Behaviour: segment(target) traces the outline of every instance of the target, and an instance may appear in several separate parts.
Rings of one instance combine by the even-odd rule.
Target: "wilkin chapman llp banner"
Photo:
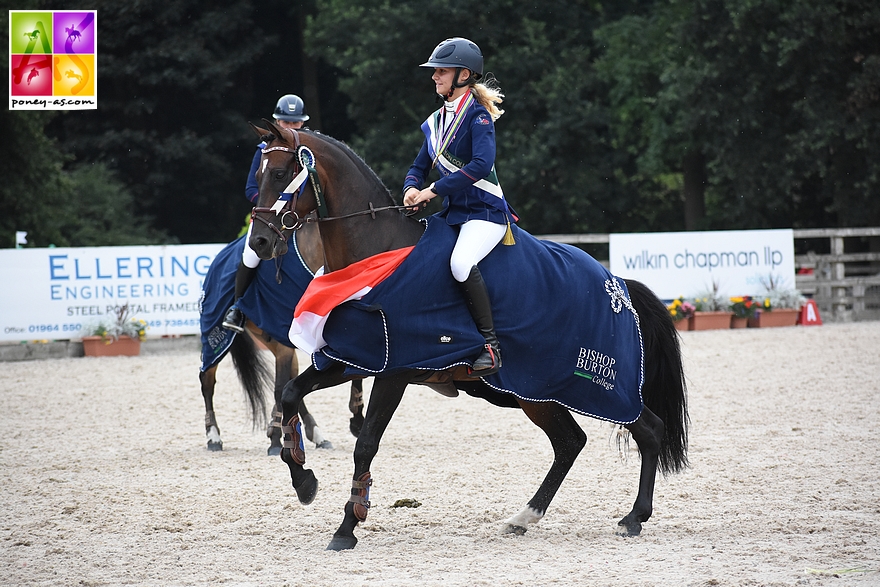
[[[792,229],[772,230],[704,231],[653,233],[610,234],[610,271],[621,277],[635,279],[650,287],[660,299],[671,300],[680,296],[694,297],[717,288],[719,294],[726,297],[748,295],[761,296],[771,282],[781,289],[795,288],[794,238]]]
[[[200,245],[0,249],[0,337],[0,341],[49,340],[77,339],[90,333],[89,329],[102,320],[111,320],[121,306],[128,304],[132,318],[145,320],[148,325],[147,336],[199,334],[199,300],[205,276],[211,263],[224,244],[202,244]]]

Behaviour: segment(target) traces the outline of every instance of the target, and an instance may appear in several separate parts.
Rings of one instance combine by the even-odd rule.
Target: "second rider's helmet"
[[[303,100],[298,96],[291,93],[280,98],[277,103],[272,117],[278,120],[282,120],[292,122],[307,121],[310,117],[306,114]]]

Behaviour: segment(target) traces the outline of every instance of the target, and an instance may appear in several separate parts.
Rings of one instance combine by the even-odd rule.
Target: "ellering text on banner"
[[[133,318],[142,319],[148,323],[147,337],[199,334],[199,302],[204,278],[213,259],[225,244],[182,245],[105,247],[0,249],[0,313],[0,341],[51,340],[77,339],[90,333],[89,329],[100,321],[112,320],[118,308],[127,303]]]

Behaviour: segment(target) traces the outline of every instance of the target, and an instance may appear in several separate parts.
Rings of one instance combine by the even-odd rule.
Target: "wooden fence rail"
[[[805,295],[814,299],[818,305],[823,320],[842,321],[880,320],[880,227],[860,228],[793,229],[795,243],[796,287]],[[605,266],[609,265],[608,245],[611,237],[607,234],[549,234],[536,237],[562,243],[584,246]]]

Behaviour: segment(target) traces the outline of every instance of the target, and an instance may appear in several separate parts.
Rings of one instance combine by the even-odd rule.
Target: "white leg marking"
[[[311,440],[315,443],[316,447],[320,447],[320,446],[325,440],[318,426],[315,426],[313,430],[312,438]]]
[[[529,524],[537,523],[544,515],[529,506],[522,511],[506,521],[502,530],[503,533],[510,533],[523,534],[527,529]]]
[[[207,433],[207,437],[208,441],[213,443],[217,443],[221,442],[221,439],[219,431],[217,427],[212,425]]]

